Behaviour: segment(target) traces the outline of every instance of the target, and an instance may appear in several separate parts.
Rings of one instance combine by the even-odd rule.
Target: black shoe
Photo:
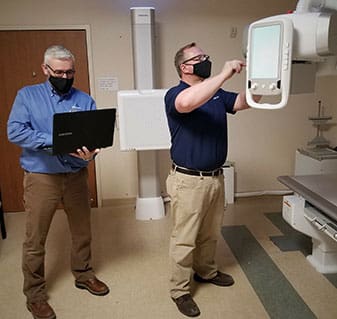
[[[234,284],[234,280],[230,275],[217,271],[217,275],[211,279],[204,279],[201,277],[196,273],[194,275],[194,280],[198,282],[205,283],[211,283],[218,286],[230,286]]]
[[[190,294],[186,294],[182,296],[175,299],[173,297],[172,299],[176,304],[180,312],[185,315],[191,317],[195,317],[200,315],[200,311],[197,305]]]

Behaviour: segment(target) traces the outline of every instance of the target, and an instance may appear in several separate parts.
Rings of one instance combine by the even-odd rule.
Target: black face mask
[[[193,74],[205,79],[211,76],[211,68],[212,62],[208,60],[204,60],[206,61],[203,61],[193,65]]]
[[[57,93],[61,95],[68,93],[71,88],[73,84],[74,78],[69,78],[71,79],[65,78],[61,78],[50,76],[49,78],[49,82],[50,82]]]

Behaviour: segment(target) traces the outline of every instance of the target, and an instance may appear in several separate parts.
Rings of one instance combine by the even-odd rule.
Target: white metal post
[[[134,83],[135,89],[154,89],[156,85],[155,58],[155,21],[154,8],[150,7],[131,7],[132,33],[133,55],[134,77]],[[136,204],[136,219],[142,220],[159,219],[165,216],[165,210],[163,200],[160,193],[160,185],[158,172],[157,151],[153,150],[137,151],[138,177],[138,194]]]

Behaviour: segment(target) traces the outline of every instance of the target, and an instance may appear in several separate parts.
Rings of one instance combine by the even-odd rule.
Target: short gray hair
[[[44,63],[47,64],[49,60],[55,58],[53,59],[67,60],[71,60],[74,62],[75,62],[75,58],[71,51],[60,45],[53,45],[49,47],[48,47],[44,54]]]

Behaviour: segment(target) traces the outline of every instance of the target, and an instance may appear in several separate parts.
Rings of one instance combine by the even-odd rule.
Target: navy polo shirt
[[[233,108],[238,93],[229,92],[219,89],[213,97],[203,105],[189,113],[179,113],[175,107],[175,99],[180,92],[190,86],[181,80],[179,84],[172,88],[165,94],[165,101],[166,113],[171,136],[171,147],[170,151],[173,162],[179,166],[195,170],[200,170],[207,171],[216,169],[220,167],[225,163],[227,155],[227,113],[234,114]]]

